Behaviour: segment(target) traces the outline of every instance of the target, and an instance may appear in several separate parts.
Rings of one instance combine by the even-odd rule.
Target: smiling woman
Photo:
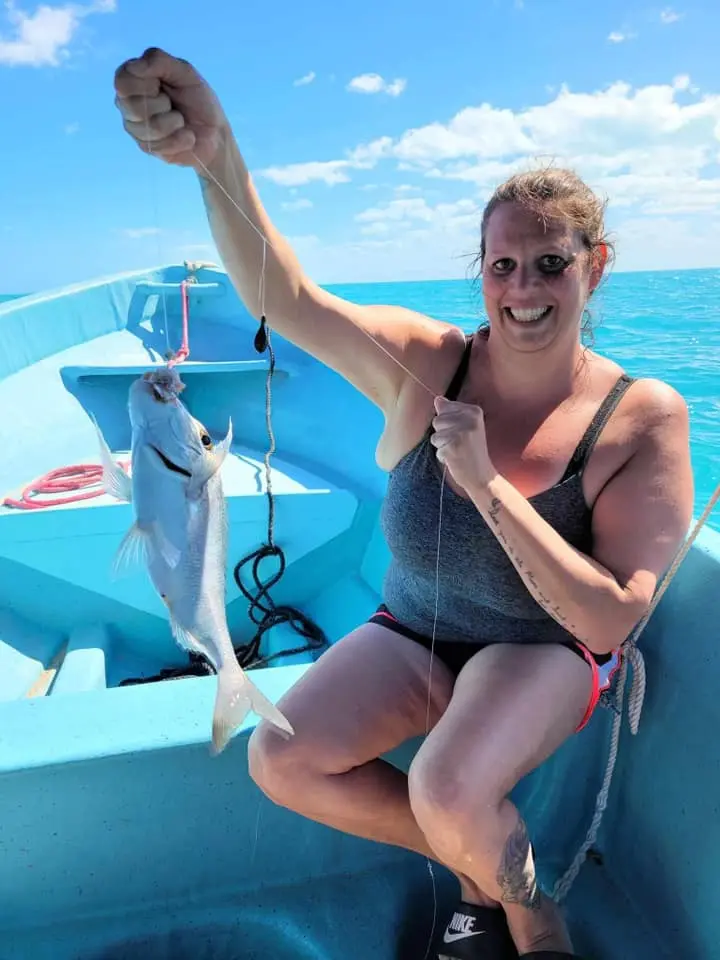
[[[576,241],[580,242],[581,250],[591,254],[593,271],[589,285],[588,295],[592,295],[609,265],[613,249],[603,230],[605,205],[572,170],[547,168],[515,175],[497,188],[483,212],[479,261],[481,265],[487,258],[492,265],[485,277],[486,286],[495,278],[508,277],[517,264],[510,258],[502,258],[500,249],[487,250],[488,226],[492,212],[504,205],[506,213],[502,222],[509,243],[521,243],[527,239],[525,228],[527,223],[523,213],[532,212],[543,227],[540,243],[543,249],[536,266],[545,277],[562,277],[577,261]],[[531,323],[543,319],[552,310],[551,305],[523,309],[522,303],[512,308],[505,304],[505,314],[516,321]],[[493,234],[495,246],[502,246],[503,236],[496,216]],[[584,332],[590,333],[589,315],[581,305],[585,321]]]
[[[399,306],[359,306],[323,290],[306,275],[293,252],[268,219],[216,95],[190,64],[154,48],[118,69],[116,99],[126,129],[144,151],[198,172],[213,234],[229,274],[248,309],[288,339],[334,369],[377,405],[386,419],[376,458],[389,475],[382,524],[392,556],[380,610],[322,655],[279,704],[296,734],[285,740],[268,724],[260,724],[249,743],[250,771],[258,786],[277,803],[346,832],[416,851],[448,866],[458,877],[463,894],[434,957],[571,957],[572,945],[558,908],[537,886],[530,836],[509,795],[515,785],[587,722],[619,662],[623,643],[650,605],[657,581],[680,545],[692,514],[687,405],[677,393],[659,380],[632,381],[618,365],[581,345],[583,313],[606,268],[609,249],[603,233],[602,205],[571,171],[544,170],[516,177],[497,189],[483,217],[480,259],[489,326],[468,337],[455,327]],[[427,733],[407,776],[378,759],[402,742]]]

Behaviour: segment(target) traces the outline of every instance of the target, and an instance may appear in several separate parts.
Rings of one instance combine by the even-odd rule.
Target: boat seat
[[[26,564],[40,571],[165,619],[166,612],[148,577],[135,571],[115,578],[112,571],[114,556],[123,537],[133,522],[132,506],[104,495],[97,498],[40,510],[7,512],[2,515],[3,535],[0,554],[12,561]],[[359,501],[354,493],[292,463],[273,457],[271,479],[275,505],[275,539],[284,552],[288,567],[348,530],[355,519]],[[263,457],[257,451],[235,446],[223,466],[222,477],[228,517],[227,604],[244,599],[232,576],[234,564],[267,541],[268,510]],[[83,543],[83,563],[69,562],[68,549],[59,549],[58,544],[76,544],[79,537]],[[127,451],[113,451],[113,457],[122,462],[129,458]],[[97,462],[97,458],[89,451],[84,462]],[[38,549],[38,543],[47,541],[48,549]]]
[[[112,645],[111,636],[106,626],[100,624],[83,626],[72,631],[69,638],[65,657],[56,677],[50,692],[52,696],[58,696],[94,690],[105,689],[107,685],[106,664]]]

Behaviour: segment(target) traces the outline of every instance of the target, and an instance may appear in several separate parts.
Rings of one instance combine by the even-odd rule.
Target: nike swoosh
[[[476,931],[468,933],[452,933],[445,931],[443,939],[444,943],[448,944],[464,939],[486,933],[486,931]]]

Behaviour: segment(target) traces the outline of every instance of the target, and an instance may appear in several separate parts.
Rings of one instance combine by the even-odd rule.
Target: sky
[[[0,12],[0,293],[27,292],[185,259],[217,259],[195,175],[141,154],[124,131],[114,102],[113,73],[123,61],[154,45],[191,61],[218,93],[265,207],[278,228],[290,241],[307,273],[321,284],[466,277],[478,246],[481,211],[493,189],[514,171],[550,161],[575,168],[608,202],[607,224],[617,248],[616,271],[720,266],[720,4],[715,0],[680,0],[673,6],[648,0],[606,0],[601,4],[563,0],[365,0],[361,3],[333,0],[205,0],[202,16],[198,0],[82,0],[66,3],[3,0]]]

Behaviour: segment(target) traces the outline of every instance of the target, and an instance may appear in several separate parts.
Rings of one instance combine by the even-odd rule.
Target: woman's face
[[[490,215],[486,228],[482,274],[484,299],[492,331],[513,349],[530,352],[546,349],[559,340],[578,339],[583,312],[589,296],[601,277],[603,264],[591,256],[578,231],[568,224],[556,221],[543,222],[536,214],[519,204],[506,202],[498,205]]]

